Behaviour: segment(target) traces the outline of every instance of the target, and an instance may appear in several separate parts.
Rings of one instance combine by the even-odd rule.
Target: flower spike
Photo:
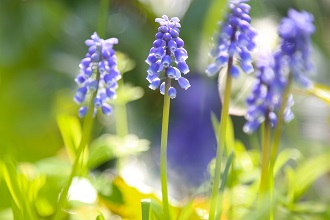
[[[181,76],[182,74],[186,74],[190,71],[186,61],[188,57],[188,53],[184,48],[184,42],[179,36],[180,30],[179,28],[181,27],[179,18],[175,17],[170,19],[165,15],[163,15],[162,18],[156,18],[155,21],[160,24],[158,31],[155,36],[155,40],[147,58],[146,63],[151,67],[147,70],[148,74],[146,78],[150,84],[148,88],[155,90],[160,88],[160,93],[164,95],[165,89],[163,81],[164,78],[161,76],[161,72],[165,69],[165,77],[178,81],[180,87],[186,90],[190,87],[189,80]],[[176,97],[176,91],[174,87],[171,87],[168,92],[168,94],[172,99]]]
[[[79,89],[74,97],[74,101],[79,104],[83,104],[85,102],[87,94],[93,91],[97,91],[94,101],[94,113],[95,115],[98,108],[106,115],[110,115],[112,111],[111,107],[106,103],[111,99],[116,99],[116,90],[118,86],[117,82],[121,77],[120,73],[117,67],[117,59],[113,45],[118,43],[118,38],[111,38],[104,40],[99,37],[96,32],[90,37],[92,38],[85,41],[85,44],[89,47],[86,56],[82,60],[79,66],[80,68],[80,74],[76,77],[75,82],[79,85]],[[79,110],[79,117],[84,117],[89,109],[84,104]]]

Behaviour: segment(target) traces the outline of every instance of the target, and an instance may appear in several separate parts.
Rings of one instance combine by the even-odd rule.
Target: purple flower
[[[248,97],[246,101],[247,105],[248,105],[247,110],[245,117],[247,121],[242,130],[247,133],[252,133],[268,118],[270,122],[271,127],[275,126],[277,122],[277,116],[276,114],[280,107],[282,100],[282,90],[277,88],[282,87],[282,83],[277,79],[281,78],[278,72],[274,71],[275,61],[274,56],[270,54],[264,54],[259,57],[257,65],[258,69],[255,82],[251,93]],[[287,122],[293,119],[293,114],[291,110],[293,103],[292,95],[290,95],[284,114],[285,116],[284,120]]]
[[[279,70],[287,68],[292,75],[295,82],[306,88],[311,86],[311,82],[308,78],[308,74],[313,70],[313,65],[310,58],[311,50],[312,49],[310,35],[315,31],[315,27],[313,24],[313,16],[305,11],[299,12],[291,8],[288,13],[288,17],[282,19],[281,23],[278,30],[279,35],[281,39],[280,44],[280,50],[277,61]]]
[[[92,38],[85,41],[85,44],[89,47],[86,56],[82,60],[79,66],[81,71],[74,81],[79,85],[76,95],[74,97],[74,101],[79,104],[83,104],[86,100],[86,96],[92,92],[97,91],[94,101],[94,107],[93,111],[95,116],[98,108],[106,115],[110,115],[112,111],[111,107],[106,103],[111,99],[116,98],[116,90],[118,86],[117,82],[121,77],[119,70],[117,68],[117,58],[113,49],[113,45],[118,43],[118,38],[111,38],[104,40],[99,37],[96,32],[90,37]],[[84,104],[79,110],[79,116],[84,117],[88,111],[88,107]]]
[[[306,12],[300,12],[290,9],[287,17],[283,19],[279,27],[278,31],[280,38],[280,50],[259,60],[258,65],[257,79],[251,94],[247,99],[248,108],[246,116],[247,122],[244,126],[243,130],[248,133],[255,131],[264,120],[268,117],[272,127],[276,125],[277,119],[276,113],[279,109],[282,102],[283,93],[288,84],[288,78],[292,77],[295,82],[305,87],[311,86],[311,82],[306,75],[312,70],[313,66],[310,60],[311,46],[310,36],[315,30],[313,23],[313,16]],[[288,122],[294,118],[294,113],[290,110],[294,103],[292,95],[290,93],[284,112],[284,121]]]
[[[251,19],[249,15],[250,6],[243,2],[248,2],[245,0],[232,0],[229,4],[229,12],[224,20],[220,25],[220,32],[215,43],[215,46],[210,53],[211,57],[216,60],[207,67],[206,71],[207,75],[212,76],[219,72],[223,67],[227,65],[230,58],[236,58],[239,62],[242,70],[247,73],[250,73],[254,71],[251,58],[250,52],[254,50],[255,46],[254,38],[257,35],[255,30],[250,24]],[[239,73],[238,69],[233,66],[235,69],[230,71],[232,77],[238,77]]]
[[[179,29],[181,26],[179,22],[180,21],[176,16],[170,19],[165,15],[163,15],[162,18],[157,18],[154,20],[160,24],[158,31],[155,36],[155,40],[147,58],[146,62],[149,66],[147,79],[150,84],[148,88],[155,90],[160,88],[160,93],[163,94],[165,93],[165,83],[161,81],[163,81],[165,77],[178,81],[179,86],[184,89],[188,89],[190,85],[189,81],[185,78],[180,75],[182,74],[186,74],[190,71],[188,65],[186,64],[186,60],[188,57],[187,51],[183,48],[184,42],[179,36],[180,31]],[[168,94],[172,99],[176,97],[176,90],[174,87],[170,86]],[[161,77],[161,73],[164,69],[164,77]],[[172,64],[175,63],[175,66]]]

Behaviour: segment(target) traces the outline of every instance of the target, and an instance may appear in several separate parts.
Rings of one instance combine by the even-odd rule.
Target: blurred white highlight
[[[188,8],[191,2],[191,0],[156,0],[158,1],[152,0],[138,0],[142,3],[146,5],[149,5],[155,13],[156,14],[160,17],[165,14],[170,18],[175,16],[180,18],[184,15]]]
[[[80,177],[74,177],[71,185],[69,189],[68,195],[68,199],[71,200],[79,201],[85,203],[92,203],[96,201],[97,197],[97,192],[93,186],[91,184],[88,179]]]

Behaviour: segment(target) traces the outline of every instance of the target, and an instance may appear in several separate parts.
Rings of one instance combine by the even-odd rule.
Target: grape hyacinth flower
[[[259,70],[257,74],[257,80],[251,95],[247,98],[248,110],[246,116],[247,122],[242,130],[248,133],[253,133],[265,119],[265,117],[269,117],[272,127],[276,124],[277,118],[274,111],[278,111],[282,102],[285,89],[289,86],[289,78],[291,78],[300,85],[306,88],[311,86],[311,82],[306,75],[313,69],[310,57],[311,51],[311,43],[310,36],[315,30],[313,23],[313,16],[306,12],[300,12],[290,9],[287,17],[283,19],[279,27],[278,31],[280,38],[280,50],[276,52],[273,56],[264,57],[258,64]],[[289,94],[286,103],[283,114],[284,121],[289,122],[294,116],[291,107],[294,102],[291,94]]]
[[[313,15],[305,11],[299,12],[291,8],[288,13],[288,17],[284,18],[281,23],[278,30],[279,35],[281,39],[280,44],[280,51],[275,59],[276,65],[277,70],[280,71],[286,68],[289,70],[293,77],[293,80],[300,85],[305,88],[311,87],[311,82],[307,76],[313,69],[313,65],[310,58],[311,52],[311,42],[310,35],[315,32],[315,27],[313,23]]]
[[[275,126],[277,122],[277,113],[279,109],[280,105],[282,101],[282,94],[278,91],[279,83],[282,84],[283,78],[279,73],[274,71],[274,57],[270,54],[262,54],[259,58],[257,65],[258,69],[256,75],[256,79],[251,93],[248,97],[246,101],[248,108],[245,117],[247,121],[243,127],[243,131],[250,134],[254,132],[260,125],[262,123],[268,118],[271,127]],[[287,123],[294,118],[292,110],[291,112],[291,107],[293,104],[293,99],[291,94],[288,101],[287,105],[284,111],[284,119]]]
[[[83,104],[88,93],[92,93],[96,91],[96,94],[94,100],[94,116],[98,108],[102,110],[103,114],[107,115],[111,114],[112,110],[111,106],[107,102],[112,99],[116,98],[116,90],[118,86],[117,82],[121,77],[119,70],[117,68],[117,59],[113,45],[118,43],[118,38],[111,38],[104,40],[99,37],[95,32],[91,37],[91,39],[86,40],[85,43],[89,48],[85,58],[82,59],[79,65],[80,69],[79,75],[75,78],[75,82],[80,86],[74,97],[74,101],[79,104]],[[88,108],[85,104],[79,110],[79,116],[83,117],[87,114]]]
[[[179,29],[181,26],[179,22],[180,21],[176,16],[170,19],[165,15],[163,15],[162,18],[157,18],[154,20],[160,24],[158,31],[155,36],[156,40],[153,42],[153,46],[150,50],[149,54],[145,62],[150,65],[149,69],[147,71],[148,74],[146,78],[150,84],[148,88],[155,90],[160,88],[160,93],[164,95],[165,91],[165,82],[162,82],[163,77],[161,75],[162,70],[165,70],[165,77],[176,80],[181,88],[187,90],[190,86],[190,82],[181,74],[186,74],[190,71],[188,66],[185,61],[188,57],[187,51],[184,48],[184,42],[179,36],[180,31]],[[172,99],[176,97],[176,89],[170,85],[168,92],[168,94]],[[176,67],[171,64],[175,63]]]
[[[206,70],[207,75],[212,76],[219,72],[222,68],[229,64],[229,58],[233,59],[235,56],[240,64],[241,69],[246,73],[250,73],[254,71],[252,64],[252,61],[250,53],[254,50],[256,45],[254,41],[257,34],[254,28],[250,25],[251,17],[249,16],[250,6],[243,2],[247,2],[249,0],[231,0],[229,4],[229,12],[225,18],[223,22],[220,23],[220,32],[215,43],[215,46],[210,53],[210,55],[215,61],[214,63],[210,64]],[[239,69],[233,64],[230,69],[230,73],[232,77],[239,77]]]

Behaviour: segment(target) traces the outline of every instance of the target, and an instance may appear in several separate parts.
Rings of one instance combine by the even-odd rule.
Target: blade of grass
[[[232,151],[228,158],[227,162],[226,163],[224,171],[221,177],[221,184],[219,190],[219,195],[217,204],[220,206],[221,206],[224,193],[226,184],[229,174],[229,168],[231,167],[233,160],[234,156],[234,152]],[[215,220],[216,219],[220,219],[220,218],[222,214],[222,209],[221,209],[217,212]]]

